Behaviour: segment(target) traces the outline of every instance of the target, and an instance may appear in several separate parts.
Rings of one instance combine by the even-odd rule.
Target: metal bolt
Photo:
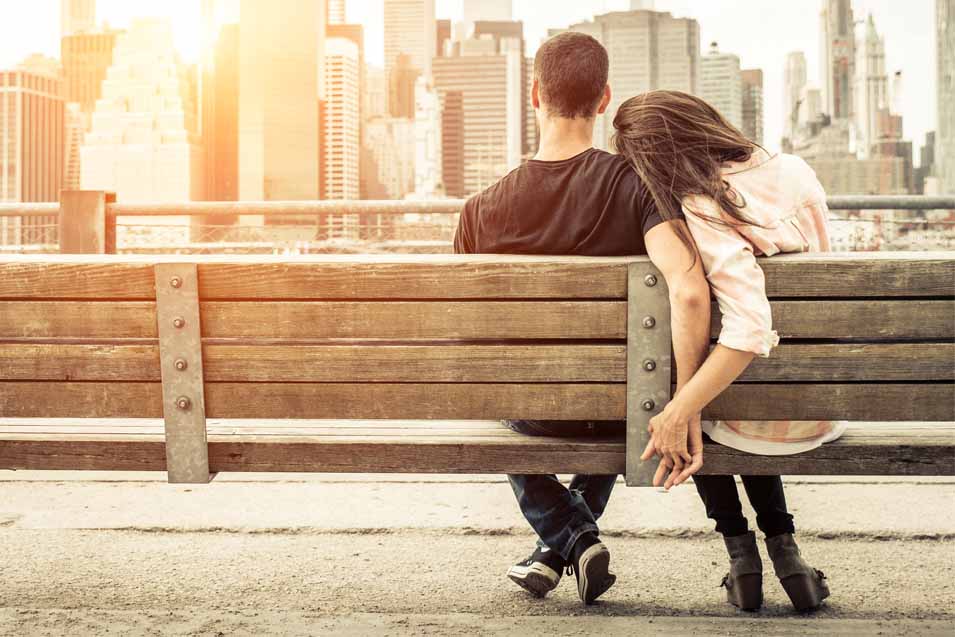
[[[181,317],[177,317],[173,319],[173,326],[178,329],[184,328],[185,324],[185,320]]]
[[[655,403],[652,399],[647,399],[642,402],[642,408],[646,411],[652,411],[655,407]]]
[[[176,399],[176,405],[179,410],[185,411],[189,409],[191,405],[191,402],[189,398],[184,396]]]
[[[188,365],[186,360],[180,358],[175,360],[174,365],[177,370],[182,371],[187,369]]]
[[[183,282],[180,276],[173,276],[170,280],[170,284],[172,288],[177,288],[177,289],[181,287]]]
[[[648,316],[643,319],[642,324],[644,328],[649,329],[653,328],[655,325],[655,320],[652,316]]]
[[[648,372],[653,372],[656,368],[656,363],[653,359],[648,359],[643,362],[643,368]]]
[[[653,287],[658,283],[656,276],[652,274],[647,274],[644,280],[646,287]]]

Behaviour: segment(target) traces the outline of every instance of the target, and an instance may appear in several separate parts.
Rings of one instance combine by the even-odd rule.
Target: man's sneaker
[[[579,597],[585,604],[590,605],[600,596],[608,590],[616,581],[616,576],[609,572],[610,553],[606,546],[598,540],[595,535],[587,534],[580,538],[574,546],[572,563],[567,569],[576,575]]]
[[[558,553],[547,548],[538,547],[529,558],[509,568],[507,576],[518,585],[537,597],[542,598],[559,584],[562,573],[566,565],[565,561]]]

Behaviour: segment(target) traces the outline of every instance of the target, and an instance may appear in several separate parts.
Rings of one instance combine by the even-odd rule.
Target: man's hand
[[[702,429],[699,412],[685,417],[672,401],[663,412],[651,419],[648,429],[652,436],[641,458],[645,461],[656,455],[660,455],[660,462],[653,480],[653,486],[663,486],[667,489],[683,483],[700,469],[703,464]]]

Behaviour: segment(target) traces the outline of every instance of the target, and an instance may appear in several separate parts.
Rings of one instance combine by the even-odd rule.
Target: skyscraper
[[[416,88],[415,130],[415,195],[425,198],[444,195],[442,182],[441,131],[441,105],[439,96],[432,83],[423,77],[418,80]]]
[[[807,67],[805,55],[801,50],[788,53],[786,60],[786,65],[784,69],[783,90],[783,135],[790,143],[794,142],[799,120],[799,112],[803,97],[803,92],[807,83]]]
[[[102,83],[113,60],[113,51],[118,33],[114,31],[80,33],[64,36],[61,41],[61,57],[65,82],[65,93],[66,101],[79,103],[81,112],[91,114],[101,94]]]
[[[617,12],[596,16],[593,21],[572,25],[567,30],[586,33],[594,37],[607,48],[610,60],[609,81],[613,91],[612,101],[604,116],[598,117],[595,129],[595,145],[601,148],[609,148],[613,118],[620,104],[629,97],[653,89],[679,90],[695,94],[699,93],[700,65],[699,25],[694,19],[674,18],[671,14],[644,10]],[[561,32],[553,29],[551,35]]]
[[[63,158],[65,123],[64,102],[62,95],[62,82],[57,76],[37,69],[23,67],[0,72],[0,201],[27,202],[58,202],[63,180]]]
[[[204,184],[194,105],[189,102],[188,82],[173,45],[172,29],[168,21],[156,19],[140,19],[133,22],[129,30],[118,37],[113,62],[103,83],[103,91],[92,117],[92,126],[81,149],[81,188],[116,192],[118,201],[135,202],[159,202],[197,200],[203,197]]]
[[[45,68],[21,67],[14,70],[0,71],[0,202],[57,202],[63,183],[64,159],[64,105],[61,80]],[[52,243],[56,216],[27,219],[0,218],[0,244],[29,244]]]
[[[821,68],[820,73],[824,107],[833,120],[847,120],[852,118],[853,110],[853,85],[855,77],[855,41],[853,15],[851,0],[823,0],[823,7],[820,17],[821,26],[820,51]]]
[[[937,62],[937,80],[938,122],[936,157],[938,168],[937,174],[941,191],[947,193],[955,193],[955,0],[936,0]]]
[[[435,0],[384,0],[384,49],[386,78],[390,83],[393,72],[402,54],[407,56],[406,61],[402,66],[404,79],[409,77],[408,69],[413,69],[420,75],[431,76],[431,62],[437,49],[437,32],[435,14]],[[414,79],[410,86],[411,102],[409,109],[405,103],[400,116],[413,117],[413,95]],[[389,109],[393,115],[399,115],[396,107],[389,103]]]
[[[96,0],[61,0],[61,37],[87,32],[92,32],[96,25]]]
[[[226,24],[220,29],[213,50],[211,71],[203,83],[204,116],[202,133],[206,162],[206,199],[213,201],[233,201],[239,199],[239,24]]]
[[[65,137],[63,190],[79,190],[81,185],[80,150],[83,142],[86,125],[86,118],[80,109],[80,105],[74,102],[70,102],[65,104]]]
[[[763,73],[761,69],[748,69],[741,72],[742,88],[742,132],[749,139],[761,145],[764,143],[763,135],[764,127],[763,86]]]
[[[277,10],[272,0],[241,0],[239,50],[239,199],[244,200],[296,200],[317,199],[319,190],[319,112],[321,61],[324,56],[325,12],[323,3],[307,2],[297,4],[294,20]]]
[[[888,82],[885,66],[885,47],[884,40],[877,32],[871,13],[866,21],[864,34],[859,40],[856,52],[854,97],[855,101],[854,115],[857,138],[857,150],[860,158],[867,158],[872,151],[871,146],[878,140],[878,130],[879,110],[889,108]]]
[[[325,53],[326,100],[325,100],[322,149],[323,160],[321,199],[359,199],[359,152],[360,146],[359,49],[352,40],[336,37],[326,39]]]
[[[346,0],[327,0],[327,24],[332,25],[346,23]]]
[[[520,42],[508,37],[499,41],[487,37],[480,39],[467,39],[459,41],[457,55],[434,59],[434,85],[441,99],[443,109],[453,111],[453,115],[441,119],[449,127],[441,132],[444,140],[460,143],[459,147],[443,147],[443,164],[450,168],[460,157],[463,165],[461,175],[444,174],[444,183],[449,196],[462,196],[476,193],[490,185],[520,163],[523,153],[524,131],[526,126],[524,104],[524,64]],[[455,190],[460,179],[462,191]]]
[[[742,82],[739,57],[734,54],[720,52],[717,43],[713,42],[707,55],[701,57],[701,78],[699,95],[716,109],[732,124],[741,130],[743,126],[743,104]]]

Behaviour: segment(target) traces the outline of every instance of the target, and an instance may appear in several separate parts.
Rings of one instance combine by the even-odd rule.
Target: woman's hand
[[[667,489],[680,484],[698,471],[703,465],[702,431],[700,413],[696,412],[685,413],[680,407],[677,400],[670,402],[661,414],[651,418],[648,429],[652,436],[641,458],[645,461],[658,454],[661,459],[653,481],[654,486],[663,486]]]

